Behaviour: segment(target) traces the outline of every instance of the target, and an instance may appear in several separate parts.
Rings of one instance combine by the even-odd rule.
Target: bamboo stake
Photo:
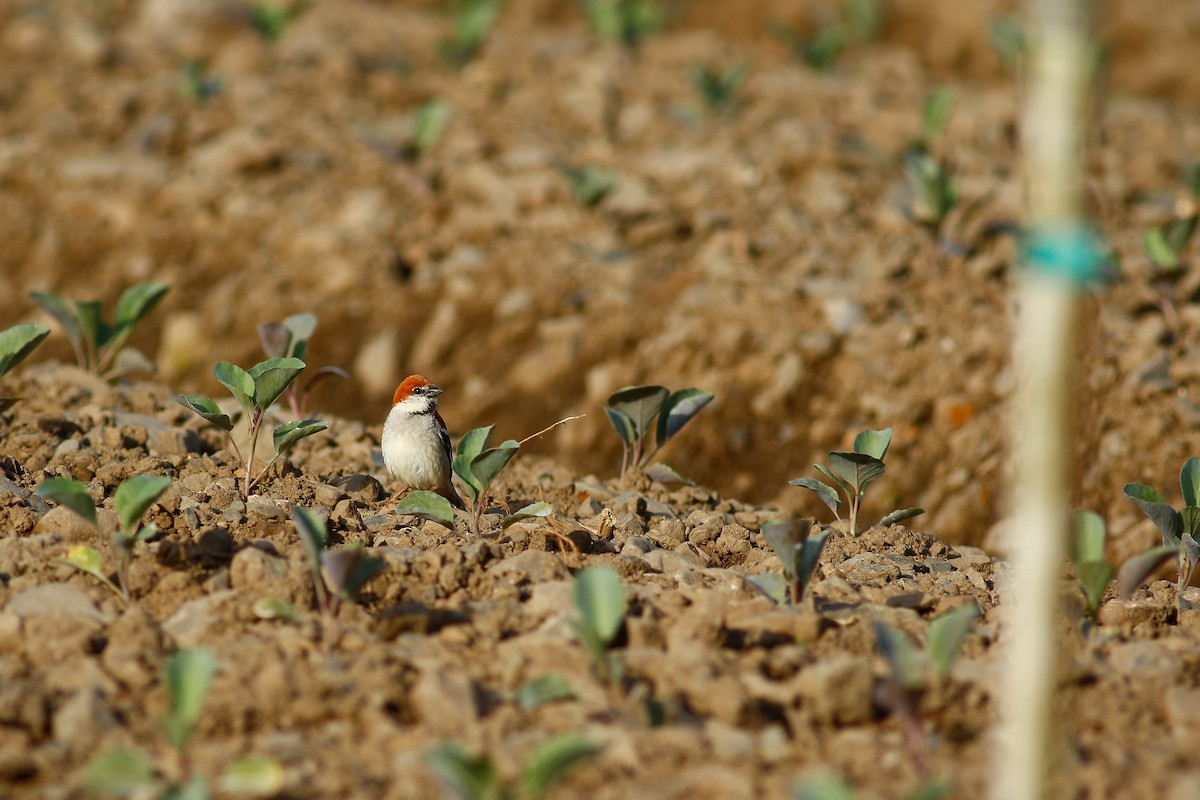
[[[1018,378],[1011,414],[1014,466],[1010,490],[1016,542],[1006,621],[1006,671],[998,704],[1002,717],[992,797],[996,800],[1041,800],[1047,796],[1048,755],[1056,749],[1051,732],[1051,708],[1057,668],[1055,630],[1059,609],[1057,588],[1069,511],[1067,504],[1070,434],[1069,414],[1073,380],[1072,361],[1077,282],[1090,267],[1081,226],[1083,119],[1088,79],[1088,0],[1028,0],[1027,9],[1033,52],[1023,126],[1029,228],[1048,245],[1040,263],[1035,255],[1020,280],[1013,356]]]

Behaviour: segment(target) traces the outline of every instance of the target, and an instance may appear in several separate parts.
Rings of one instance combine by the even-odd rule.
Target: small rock
[[[372,503],[382,501],[388,496],[386,491],[380,482],[370,475],[362,474],[352,474],[354,475],[340,476],[332,479],[328,482],[339,489],[352,499],[367,503]]]
[[[895,564],[882,562],[877,554],[865,553],[850,558],[838,566],[838,571],[844,579],[853,584],[864,585],[880,585],[900,577],[901,571]]]
[[[874,682],[869,658],[845,654],[840,654],[823,660],[802,670],[797,677],[797,692],[804,699],[815,718],[822,722],[841,724],[856,724],[869,720],[872,715],[872,693]]]
[[[4,608],[6,612],[24,620],[46,614],[63,614],[84,619],[97,624],[106,624],[110,619],[99,611],[84,592],[73,584],[61,583],[41,584],[25,590],[13,597]]]
[[[670,550],[656,549],[643,555],[642,558],[651,568],[664,573],[695,571],[701,569],[701,563],[699,559],[693,556],[679,553]]]
[[[249,516],[256,516],[269,519],[286,519],[289,514],[285,504],[279,500],[259,495],[252,495],[245,504],[245,513]],[[228,516],[231,511],[240,518],[242,512],[232,508],[227,510],[223,516]]]
[[[39,519],[33,530],[34,535],[45,534],[55,534],[68,543],[82,543],[92,541],[97,535],[96,528],[77,514],[64,506],[55,506]]]
[[[102,741],[118,725],[114,715],[104,704],[100,691],[95,687],[87,687],[77,692],[56,711],[53,717],[52,727],[55,740],[67,744],[67,749],[72,752],[85,752],[93,747],[95,742]]]
[[[194,647],[200,644],[207,630],[218,618],[214,608],[221,601],[233,598],[235,594],[233,590],[211,594],[185,603],[162,625],[162,631],[173,639],[180,648]]]
[[[1155,676],[1169,678],[1179,673],[1183,666],[1178,653],[1173,651],[1160,640],[1144,640],[1117,643],[1109,650],[1108,659],[1113,669],[1119,673],[1135,677],[1139,680]]]
[[[314,500],[316,504],[331,509],[335,507],[346,495],[341,489],[336,486],[326,483],[316,483],[314,487]]]
[[[419,663],[419,676],[411,692],[412,703],[420,718],[438,737],[460,735],[476,726],[478,719],[478,711],[475,701],[475,687],[466,671],[452,668],[452,664],[440,660],[430,659]]]
[[[560,559],[552,553],[540,550],[526,550],[503,559],[490,567],[487,571],[504,577],[518,585],[564,579],[569,577],[569,572]]]
[[[648,537],[639,535],[635,535],[627,538],[620,552],[624,555],[631,555],[636,557],[640,557],[657,549],[657,545]]]

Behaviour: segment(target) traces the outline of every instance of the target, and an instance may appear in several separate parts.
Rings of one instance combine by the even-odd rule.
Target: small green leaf
[[[909,508],[895,510],[889,513],[880,519],[879,524],[883,528],[921,515],[925,513],[924,509],[920,507],[911,507]]]
[[[127,336],[134,326],[149,313],[168,291],[169,285],[156,282],[145,282],[127,288],[119,298],[116,311],[116,335],[121,338]]]
[[[414,115],[412,129],[413,149],[418,157],[423,157],[434,149],[440,140],[451,119],[452,113],[450,105],[445,101],[439,98],[433,98],[424,103]]]
[[[273,441],[276,453],[282,454],[300,440],[320,432],[327,430],[328,426],[324,421],[315,419],[304,419],[291,421],[278,426],[273,433]]]
[[[289,345],[292,337],[284,324],[278,321],[269,321],[258,324],[257,328],[262,348],[268,358],[281,358],[289,355]]]
[[[83,336],[82,324],[79,318],[78,312],[75,307],[53,293],[33,292],[29,296],[60,325],[70,341],[78,357],[82,358]]]
[[[279,619],[290,621],[298,618],[298,614],[292,605],[285,601],[277,598],[263,598],[254,603],[252,610],[257,618],[265,620]]]
[[[495,425],[490,425],[469,430],[459,441],[453,461],[453,470],[467,486],[472,501],[476,499],[484,488],[471,470],[471,461],[483,451]]]
[[[804,543],[799,564],[799,574],[804,586],[808,586],[819,562],[821,554],[830,534],[830,530],[826,529],[817,534],[808,536]]]
[[[1071,557],[1076,564],[1091,562],[1103,562],[1105,553],[1106,527],[1103,518],[1094,512],[1090,511],[1077,510],[1072,513],[1072,524]]]
[[[626,611],[626,595],[625,588],[620,578],[612,569],[605,567],[592,567],[580,571],[575,577],[573,584],[574,601],[583,621],[598,637],[606,647],[613,639],[622,626]]]
[[[874,622],[873,625],[878,649],[888,662],[893,683],[902,690],[913,691],[923,688],[925,683],[925,661],[921,651],[907,634],[880,622]]]
[[[934,91],[926,100],[923,106],[921,116],[923,141],[927,147],[942,134],[945,128],[954,104],[954,93],[951,88],[944,86]]]
[[[1117,579],[1119,595],[1123,598],[1128,598],[1139,587],[1161,566],[1170,559],[1179,557],[1180,545],[1175,546],[1162,546],[1150,549],[1125,561],[1118,572]]]
[[[829,456],[831,469],[838,477],[853,489],[855,495],[862,495],[868,485],[883,474],[885,469],[882,461],[870,455],[858,453],[831,452]]]
[[[709,392],[696,388],[689,388],[673,392],[663,401],[658,419],[656,434],[656,443],[660,448],[709,403],[713,400],[714,396]]]
[[[472,460],[470,468],[472,474],[480,485],[481,493],[486,490],[494,479],[504,468],[510,460],[518,454],[520,446],[516,441],[511,439],[505,441],[496,447],[485,450]]]
[[[146,511],[171,484],[171,479],[166,476],[137,475],[123,482],[116,491],[113,499],[114,505],[121,522],[122,531],[127,535],[131,535],[136,528],[141,517]]]
[[[256,407],[263,410],[268,409],[306,367],[305,363],[297,358],[274,358],[257,364],[247,372],[253,383],[253,401]]]
[[[796,800],[855,800],[855,795],[852,789],[840,778],[827,776],[809,780],[796,787],[795,794]]]
[[[227,388],[243,408],[245,415],[250,416],[254,410],[255,381],[245,370],[227,361],[220,361],[213,367],[212,374],[217,381]]]
[[[654,385],[627,386],[608,397],[608,406],[628,416],[634,423],[635,439],[644,439],[649,431],[650,424],[659,413],[669,394],[666,388]]]
[[[312,564],[320,564],[320,555],[325,548],[328,540],[326,524],[319,516],[312,511],[298,505],[292,506],[291,514],[295,527],[304,545]]]
[[[289,340],[283,355],[303,361],[307,355],[307,344],[314,333],[317,326],[317,317],[310,312],[301,312],[289,316],[283,320],[282,324],[289,336]]]
[[[455,515],[451,503],[444,497],[431,491],[422,490],[409,492],[396,506],[396,514],[408,515],[431,521],[453,530],[455,526]]]
[[[665,463],[658,462],[647,467],[643,470],[647,477],[656,482],[668,485],[675,484],[690,486],[696,486],[696,481],[684,477],[678,474],[675,470]]]
[[[14,326],[0,332],[0,377],[5,374],[29,355],[36,347],[51,331],[48,327],[35,324],[23,324]]]
[[[949,673],[950,667],[961,646],[962,642],[981,612],[977,605],[970,603],[953,609],[941,615],[930,622],[926,634],[926,652],[938,675],[944,679]]]
[[[521,772],[522,797],[532,800],[540,800],[549,788],[565,776],[578,763],[597,754],[602,748],[580,734],[565,734],[553,738],[539,746],[524,763]]]
[[[335,593],[347,600],[355,600],[361,588],[371,579],[383,571],[386,565],[383,559],[368,555],[363,547],[359,545],[341,550],[333,551],[325,550],[321,555],[322,570],[327,586]]]
[[[152,762],[146,754],[138,750],[121,748],[108,751],[94,758],[88,765],[85,775],[85,785],[88,793],[103,795],[130,795],[148,790],[156,783]]]
[[[837,515],[840,503],[840,499],[835,489],[820,481],[812,478],[803,477],[791,480],[788,484],[799,486],[810,490],[816,493],[823,502]]]
[[[786,605],[789,597],[789,582],[779,573],[770,572],[746,577],[746,581],[778,605]]]
[[[1077,576],[1086,601],[1086,607],[1089,614],[1094,614],[1099,607],[1106,591],[1114,576],[1114,568],[1105,561],[1081,561],[1074,564]]]
[[[169,785],[159,800],[210,800],[210,795],[206,779],[202,777],[193,777],[180,784]]]
[[[504,529],[517,522],[528,519],[549,517],[553,512],[553,506],[549,503],[542,501],[526,505],[517,511],[505,517],[501,523],[501,528]]]
[[[99,349],[107,343],[111,335],[111,330],[103,320],[103,304],[98,301],[77,301],[75,305],[82,335],[85,341],[91,343],[94,349]]]
[[[208,422],[227,432],[232,431],[234,423],[230,416],[221,411],[216,402],[203,395],[181,395],[176,396],[177,402],[181,405],[197,414]]]
[[[800,568],[801,553],[811,527],[811,520],[798,520],[783,522],[770,522],[762,526],[763,535],[782,563],[785,575],[790,580],[794,579]]]
[[[574,698],[575,694],[567,680],[561,675],[557,673],[552,673],[532,679],[523,684],[518,691],[517,700],[518,704],[522,710],[529,711],[547,703]]]
[[[1160,495],[1150,487],[1143,484],[1131,483],[1124,486],[1124,491],[1152,521],[1160,531],[1164,546],[1178,547],[1183,530],[1183,522],[1179,513],[1164,501]]]
[[[892,438],[892,429],[888,427],[881,430],[864,430],[856,435],[853,446],[853,452],[871,456],[880,461],[884,460]]]
[[[613,427],[621,438],[626,448],[633,448],[637,440],[637,434],[636,425],[632,418],[620,411],[606,406],[604,410],[606,415]]]
[[[452,793],[462,800],[500,800],[503,796],[503,785],[490,760],[485,756],[471,756],[458,745],[450,743],[431,751],[426,758],[430,768]]]
[[[843,480],[832,472],[828,467],[816,463],[813,467],[835,483],[837,487],[841,489],[847,494],[851,494],[853,489]],[[805,484],[797,484],[804,485],[808,488]]]
[[[1192,457],[1187,460],[1181,470],[1180,480],[1185,506],[1200,506],[1200,458]]]
[[[165,678],[168,692],[169,710],[162,723],[167,738],[176,749],[182,751],[186,746],[197,721],[216,669],[216,661],[211,651],[204,649],[180,650],[168,659]]]
[[[37,496],[53,501],[70,509],[94,526],[98,526],[95,505],[85,486],[80,482],[70,478],[55,477],[44,480],[36,491]]]
[[[222,791],[263,797],[276,795],[282,791],[285,783],[285,773],[283,767],[277,760],[259,756],[247,756],[239,759],[228,765],[221,774],[219,785]]]
[[[81,571],[105,579],[101,569],[101,557],[98,551],[85,545],[73,545],[69,547],[67,555],[61,561]]]
[[[1143,246],[1146,253],[1154,265],[1162,269],[1169,270],[1177,269],[1180,265],[1180,255],[1167,241],[1165,228],[1157,227],[1146,231],[1143,237]]]

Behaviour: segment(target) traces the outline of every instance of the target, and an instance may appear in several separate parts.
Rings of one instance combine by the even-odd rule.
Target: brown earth
[[[846,775],[865,796],[903,797],[920,782],[896,720],[870,698],[882,675],[868,621],[883,617],[917,634],[933,614],[973,597],[990,613],[1002,567],[967,545],[1001,546],[1013,242],[987,232],[1019,218],[1018,91],[987,43],[987,22],[1010,3],[893,2],[882,40],[849,51],[829,74],[813,73],[763,30],[774,20],[806,26],[822,8],[779,1],[678,3],[672,27],[633,54],[595,40],[570,4],[513,0],[477,61],[455,71],[437,55],[451,24],[434,3],[313,2],[274,44],[250,28],[245,4],[116,1],[6,4],[0,12],[0,326],[46,319],[27,297],[32,289],[109,301],[137,280],[165,280],[172,291],[134,337],[161,367],[153,383],[110,388],[59,363],[71,350],[56,333],[3,386],[26,399],[0,422],[0,671],[0,795],[78,797],[86,761],[115,743],[161,748],[161,660],[176,647],[213,647],[222,666],[197,745],[196,763],[207,775],[243,751],[269,753],[287,764],[289,796],[436,796],[422,753],[448,739],[491,752],[507,772],[549,733],[584,729],[607,747],[570,777],[561,796],[779,796],[815,766]],[[1197,447],[1197,273],[1158,279],[1141,251],[1141,235],[1181,198],[1180,165],[1200,158],[1200,76],[1183,55],[1200,48],[1200,7],[1177,2],[1108,2],[1100,30],[1111,65],[1092,122],[1090,201],[1126,277],[1086,299],[1076,501],[1107,517],[1115,561],[1152,543],[1157,535],[1120,489],[1141,480],[1179,500],[1173,476]],[[1194,613],[1163,625],[1174,599],[1158,585],[1146,606],[1108,608],[1109,626],[1085,639],[1072,627],[1064,782],[1079,796],[1200,796],[1188,756],[1196,705]],[[328,485],[337,476],[381,472],[371,456],[392,388],[408,371],[424,371],[446,389],[442,410],[456,432],[495,422],[499,436],[521,438],[568,414],[589,414],[532,443],[499,485],[503,507],[546,498],[586,552],[558,553],[544,522],[475,538],[395,516],[385,498]],[[254,325],[307,309],[321,318],[309,363],[345,365],[354,379],[317,391],[331,432],[308,442],[249,505],[236,499],[223,442],[170,400],[174,391],[220,392],[208,372],[218,359],[248,365],[260,358]],[[864,520],[908,504],[929,509],[913,526],[838,538],[825,553],[816,615],[779,611],[744,585],[743,575],[779,569],[757,531],[772,516],[828,512],[788,482],[866,427],[894,427],[888,472],[868,497]],[[172,475],[176,484],[151,515],[163,533],[134,559],[135,603],[126,609],[101,586],[55,562],[71,543],[108,540],[27,496],[49,474],[88,480],[98,500],[136,472]],[[986,615],[950,683],[926,697],[927,769],[973,798],[986,786],[997,621]],[[717,398],[663,454],[671,465],[714,491],[613,482],[621,452],[599,408],[614,389],[638,381],[707,388]],[[328,509],[340,539],[380,548],[389,569],[333,623],[307,613],[297,625],[256,620],[249,608],[266,595],[310,604],[303,555],[285,512],[289,502]],[[956,109],[936,151],[952,162],[963,199],[981,210],[956,231],[968,255],[944,252],[904,216],[898,153],[919,133],[919,105],[935,87],[953,85]],[[620,691],[596,680],[569,629],[569,571],[594,562],[617,566],[634,596],[622,650],[628,678]],[[739,108],[727,118],[706,114],[689,80],[694,66],[750,64]],[[433,96],[454,109],[445,137],[424,160],[405,158],[412,113]],[[579,697],[527,713],[512,702],[517,687],[548,670],[565,674]],[[618,188],[590,211],[573,199],[559,164],[613,169]],[[204,102],[179,93],[183,64],[198,58],[221,87]],[[667,704],[669,724],[650,728],[639,709],[647,693]],[[611,540],[595,538],[601,507],[619,518]]]

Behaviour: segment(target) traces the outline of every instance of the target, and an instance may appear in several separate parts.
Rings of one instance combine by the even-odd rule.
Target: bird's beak
[[[430,386],[427,391],[429,396],[436,397],[442,394],[443,390],[438,387],[434,386]]]

